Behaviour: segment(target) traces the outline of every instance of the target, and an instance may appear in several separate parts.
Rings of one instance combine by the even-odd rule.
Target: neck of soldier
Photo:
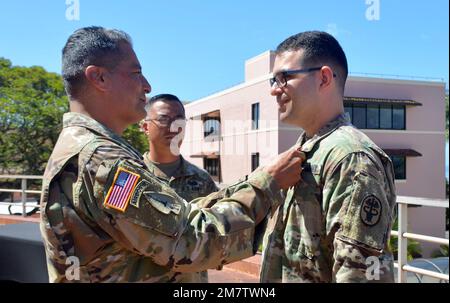
[[[325,99],[321,106],[319,106],[315,116],[307,123],[299,123],[298,127],[299,126],[305,130],[307,138],[311,138],[318,133],[325,126],[339,115],[344,112],[342,97],[336,95],[336,96]]]
[[[180,155],[175,155],[170,149],[170,147],[166,146],[162,146],[156,145],[151,141],[149,141],[149,148],[148,159],[153,162],[165,164],[170,163],[172,163],[176,161],[180,158]]]
[[[115,133],[121,136],[124,131],[128,125],[115,117],[111,113],[106,110],[104,106],[99,106],[100,104],[96,102],[84,102],[81,100],[72,97],[70,100],[70,111],[82,114],[89,117],[93,119],[112,130]]]

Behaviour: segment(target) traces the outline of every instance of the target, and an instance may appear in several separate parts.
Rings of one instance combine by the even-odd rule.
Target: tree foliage
[[[0,169],[5,173],[30,174],[42,174],[43,170],[61,130],[62,116],[68,109],[68,103],[61,77],[54,73],[47,72],[44,68],[36,66],[30,67],[24,67],[12,66],[11,61],[1,58],[0,59]]]
[[[147,138],[143,132],[141,130],[139,124],[135,124],[128,127],[123,134],[123,138],[126,140],[142,154],[148,150],[148,143]]]

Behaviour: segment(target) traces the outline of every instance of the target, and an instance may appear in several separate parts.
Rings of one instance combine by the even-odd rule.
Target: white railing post
[[[26,193],[27,187],[27,179],[23,178],[21,183],[21,187],[22,193],[21,192],[22,202],[22,216],[25,217],[26,217],[27,213],[26,208],[27,197]]]
[[[408,224],[408,205],[403,203],[399,203],[398,206],[399,210],[398,225],[398,283],[407,283],[407,272],[403,270],[403,266],[407,264],[407,254],[408,256],[407,248],[407,244],[408,240],[404,237],[404,233],[407,232]]]

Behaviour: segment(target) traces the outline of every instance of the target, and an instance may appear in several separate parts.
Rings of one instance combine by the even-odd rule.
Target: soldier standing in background
[[[170,94],[161,94],[152,97],[148,102],[147,107],[147,115],[142,124],[141,127],[147,136],[150,150],[143,155],[145,163],[151,173],[160,179],[168,183],[171,188],[181,197],[187,201],[190,201],[199,197],[204,197],[219,190],[211,177],[207,172],[184,159],[179,152],[184,136],[184,131],[186,122],[185,109],[178,97]],[[207,271],[193,273],[184,273],[180,278],[180,282],[197,282],[208,283],[208,277]]]

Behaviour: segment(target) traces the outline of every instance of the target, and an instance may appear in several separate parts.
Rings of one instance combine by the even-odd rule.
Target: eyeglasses
[[[278,85],[275,87],[280,88],[284,87],[287,85],[287,81],[286,77],[290,75],[303,73],[307,73],[320,70],[323,67],[315,67],[311,68],[294,70],[288,70],[279,72],[276,74],[269,80],[270,82],[271,87],[274,87],[275,82]],[[333,73],[333,77],[337,77],[335,73]]]
[[[159,116],[158,118],[152,119],[148,118],[144,120],[147,121],[156,121],[158,125],[159,125],[162,127],[167,127],[171,125],[174,121],[179,121],[182,123],[186,123],[187,121],[188,120],[184,117],[177,117],[173,118],[163,115],[165,116]]]

